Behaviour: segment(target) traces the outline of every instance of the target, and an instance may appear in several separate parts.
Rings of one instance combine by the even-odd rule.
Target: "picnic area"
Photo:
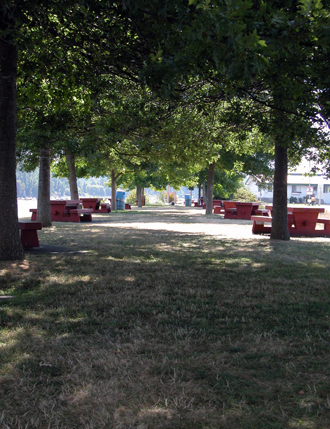
[[[8,428],[211,428],[328,428],[330,420],[329,394],[330,390],[330,315],[329,310],[330,242],[328,237],[294,237],[289,241],[273,241],[266,235],[252,233],[253,221],[228,219],[218,216],[205,216],[202,207],[137,207],[121,212],[93,213],[93,222],[54,222],[52,227],[37,231],[41,246],[28,250],[24,261],[0,262],[0,322],[1,365],[0,369],[1,427]]]

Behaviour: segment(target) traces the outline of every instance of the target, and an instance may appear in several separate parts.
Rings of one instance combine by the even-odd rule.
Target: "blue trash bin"
[[[116,191],[116,210],[125,210],[125,192],[123,191]]]
[[[191,201],[192,203],[191,197],[188,193],[186,196],[185,194],[185,206],[187,207],[191,207]]]

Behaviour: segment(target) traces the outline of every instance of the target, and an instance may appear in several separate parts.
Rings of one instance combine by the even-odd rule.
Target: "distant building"
[[[330,179],[327,178],[321,173],[311,176],[307,176],[311,167],[309,161],[305,160],[294,169],[289,171],[287,179],[287,190],[288,202],[295,202],[302,203],[306,202],[311,195],[312,192],[317,204],[330,204]],[[273,202],[273,183],[267,183],[262,186],[259,186],[255,179],[250,176],[246,179],[245,184],[251,192],[255,194],[261,201],[269,202]]]

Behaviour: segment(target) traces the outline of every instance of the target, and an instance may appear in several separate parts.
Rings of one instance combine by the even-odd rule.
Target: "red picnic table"
[[[222,207],[223,200],[217,199],[213,199],[212,202],[212,209],[215,209],[215,207]],[[200,198],[201,202],[199,205],[198,202],[195,202],[194,205],[196,207],[203,207],[203,209],[206,209],[206,203],[204,203],[203,198],[203,197]]]
[[[290,236],[306,236],[315,237],[330,236],[330,219],[321,218],[319,217],[320,213],[324,213],[324,208],[308,207],[288,207],[288,219]],[[269,217],[263,216],[252,216],[253,223],[252,232],[256,234],[259,233],[271,233],[272,211],[272,206],[265,206],[269,208],[271,214]],[[316,229],[317,224],[323,225],[322,229]]]
[[[251,202],[229,201],[223,201],[225,212],[224,219],[241,219],[250,220],[252,215],[268,215],[268,209],[259,209],[259,203]]]
[[[26,222],[19,221],[18,223],[20,231],[21,231],[21,240],[23,248],[27,249],[35,247],[39,247],[39,241],[37,231],[42,229],[42,225],[41,222],[30,221],[30,222],[26,221]]]
[[[50,200],[51,216],[51,221],[68,222],[88,222],[92,221],[92,209],[82,209],[81,206],[82,204],[80,200]],[[33,221],[37,219],[37,209],[30,209],[30,212],[32,212],[31,220]]]
[[[100,198],[81,198],[81,200],[82,204],[85,209],[92,209],[94,214],[95,213],[107,213],[111,212],[110,204],[108,203],[101,203],[102,199]]]

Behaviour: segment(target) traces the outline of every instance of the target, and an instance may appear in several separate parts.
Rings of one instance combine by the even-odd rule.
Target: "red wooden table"
[[[301,208],[295,207],[291,207],[292,211],[294,223],[290,227],[289,223],[289,231],[291,236],[311,236],[330,235],[326,229],[316,230],[316,224],[320,222],[318,222],[319,214],[325,212],[324,208],[309,207]]]
[[[70,221],[71,213],[70,215],[70,210],[81,208],[81,201],[79,200],[52,200],[50,201],[51,213],[51,220],[54,221]]]
[[[92,215],[93,210],[89,208],[81,209],[82,204],[80,200],[50,200],[51,217],[51,221],[66,222],[88,222],[92,221]],[[31,220],[33,221],[37,219],[37,209],[29,209],[32,213]]]
[[[225,215],[224,218],[227,219],[244,219],[249,220],[251,219],[251,215],[256,214],[258,211],[259,203],[250,202],[230,201],[224,201],[223,203],[225,211]]]
[[[254,213],[258,208],[259,207],[259,203],[241,202],[236,201],[238,202],[235,202],[237,210],[237,219],[245,219],[250,220],[254,210]]]
[[[290,236],[302,236],[319,237],[330,236],[330,219],[323,219],[318,216],[324,212],[324,208],[308,207],[288,207],[288,220]],[[263,216],[253,216],[252,219],[254,221],[252,229],[253,233],[271,233],[271,226],[269,225],[272,221],[272,215],[269,217]],[[316,229],[316,224],[320,224],[324,227],[320,229]],[[272,213],[272,206],[266,206],[270,211]]]
[[[99,204],[100,206],[101,199],[97,198],[81,198],[81,201],[84,208],[90,208],[94,210],[92,211],[96,210],[95,211],[99,209]]]
[[[80,200],[50,200],[51,210],[51,221],[70,222],[88,222],[92,221],[92,211],[94,210],[88,209],[81,209],[82,204]]]

